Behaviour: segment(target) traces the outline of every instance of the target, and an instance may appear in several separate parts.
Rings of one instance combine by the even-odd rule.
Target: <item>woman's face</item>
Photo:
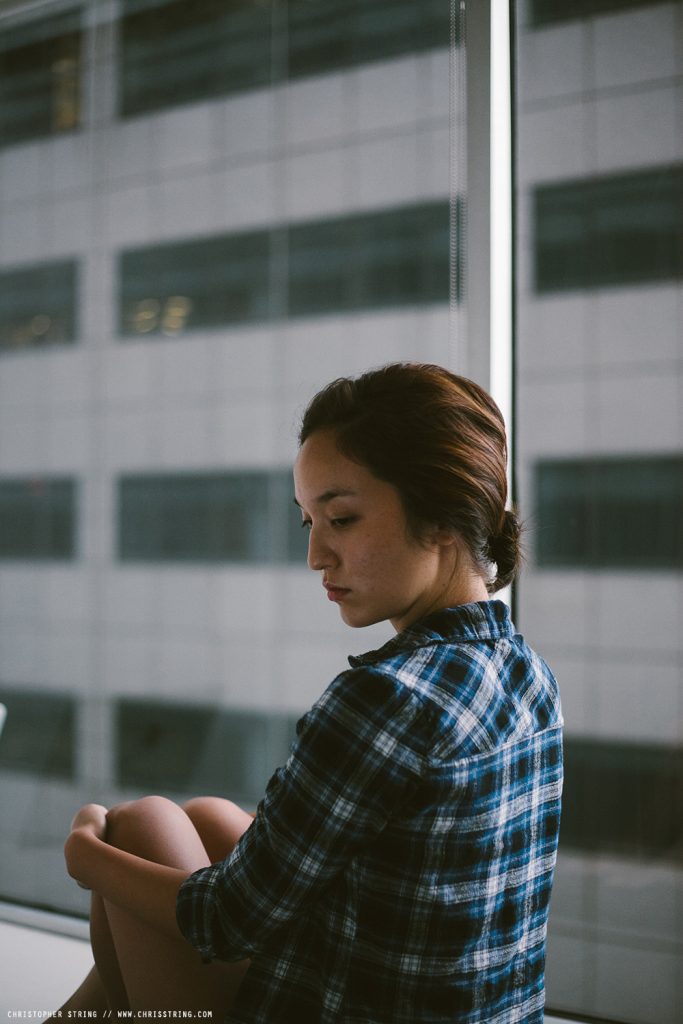
[[[431,611],[449,604],[454,572],[454,544],[452,540],[417,541],[410,533],[399,492],[394,486],[374,476],[366,467],[347,458],[337,449],[334,431],[326,429],[313,433],[302,445],[294,469],[295,495],[309,533],[308,567],[320,572],[329,599],[339,605],[342,618],[348,625],[360,627],[389,619],[397,631]]]

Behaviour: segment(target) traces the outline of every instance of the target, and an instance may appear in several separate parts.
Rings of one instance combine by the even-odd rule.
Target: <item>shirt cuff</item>
[[[216,865],[200,869],[189,876],[180,886],[176,902],[176,919],[180,930],[184,937],[200,954],[202,962],[209,963],[217,957],[214,938],[215,910],[214,906],[215,892]]]

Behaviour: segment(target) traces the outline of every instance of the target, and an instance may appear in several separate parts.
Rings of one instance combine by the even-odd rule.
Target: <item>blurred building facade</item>
[[[63,2],[9,4],[0,22],[0,697],[11,710],[0,750],[2,897],[83,912],[87,901],[63,874],[60,844],[77,804],[159,790],[175,796],[211,790],[254,806],[270,771],[285,757],[294,722],[353,653],[375,646],[388,635],[385,626],[349,633],[308,569],[289,479],[299,414],[318,385],[395,358],[434,361],[468,373],[464,301],[449,311],[449,215],[452,211],[451,125],[464,117],[464,96],[449,97],[450,5],[439,0],[240,0],[98,0]],[[567,791],[549,951],[549,1005],[645,1024],[672,1024],[683,1014],[683,842],[683,353],[681,344],[683,255],[683,3],[530,1],[516,5],[517,232],[516,469],[530,552],[515,604],[518,625],[558,671],[567,719]]]
[[[87,905],[61,872],[61,837],[74,804],[94,794],[107,801],[150,789],[180,794],[210,789],[254,806],[272,769],[285,758],[294,723],[353,653],[375,645],[387,630],[351,637],[305,564],[305,537],[293,500],[291,473],[299,415],[317,387],[337,376],[396,358],[449,361],[449,14],[439,2],[417,10],[406,1],[361,4],[130,0],[19,5],[2,23],[0,355],[1,694],[10,712],[2,747],[4,895],[59,906]]]
[[[549,954],[552,1004],[619,1021],[675,1021],[683,1016],[682,762],[683,744],[683,116],[683,4],[538,2],[518,11],[518,234],[517,460],[520,502],[530,520],[531,562],[519,588],[518,621],[543,649],[560,678],[566,723],[566,781],[561,844]]]

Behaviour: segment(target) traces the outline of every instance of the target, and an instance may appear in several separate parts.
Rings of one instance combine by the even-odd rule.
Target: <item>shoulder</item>
[[[344,746],[357,750],[364,748],[388,754],[392,751],[397,754],[400,748],[410,748],[417,768],[417,761],[427,755],[429,746],[429,710],[421,694],[405,684],[386,664],[354,667],[339,674],[309,711],[297,723],[297,740],[307,747],[314,745],[320,749]]]
[[[330,684],[309,713],[343,719],[347,717],[362,716],[367,718],[394,716],[411,718],[417,716],[423,711],[424,703],[419,692],[409,685],[398,667],[388,662],[375,665],[364,665],[353,667],[339,674]]]
[[[399,652],[370,666],[375,685],[396,694],[394,699],[416,709],[416,717],[431,755],[443,749],[449,757],[467,757],[493,750],[505,744],[563,724],[556,681],[547,664],[526,643],[520,634],[511,634],[506,636],[471,638],[455,640],[441,639],[415,645],[412,650]]]

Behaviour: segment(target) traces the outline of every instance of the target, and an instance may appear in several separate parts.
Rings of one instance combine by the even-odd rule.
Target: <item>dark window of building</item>
[[[80,123],[80,83],[81,49],[80,10],[75,10],[50,18],[40,18],[4,29],[0,35],[0,146],[7,146],[74,129]]]
[[[314,4],[308,0],[288,0],[288,60],[290,77],[296,77],[325,72],[365,62],[370,62],[448,45],[450,36],[450,5],[439,0],[369,0],[318,0]]]
[[[36,477],[0,480],[0,559],[70,559],[75,557],[76,535],[76,481],[68,479]]]
[[[535,230],[535,284],[538,292],[595,288],[661,280],[680,279],[683,275],[683,166],[672,166],[641,172],[636,172],[537,187],[534,198]]]
[[[607,853],[645,858],[658,857],[683,861],[683,748],[571,737],[565,739],[565,776],[562,806],[561,843],[564,848],[574,848],[595,854]]]
[[[160,335],[173,336],[189,330],[263,321],[283,315],[287,306],[292,316],[448,301],[449,289],[449,204],[436,202],[299,224],[263,231],[210,237],[126,251],[120,255],[120,330],[125,336]],[[284,298],[277,287],[270,288],[270,253],[288,248],[288,294]]]
[[[120,109],[123,115],[132,115],[151,110],[276,84],[289,76],[295,78],[450,45],[450,6],[442,0],[315,0],[291,0],[286,4],[259,3],[249,0],[172,0],[124,0],[124,14],[121,24],[120,69]]]
[[[677,570],[683,567],[683,456],[668,455],[656,457],[629,457],[576,460],[542,461],[536,467],[536,557],[538,565],[548,567]]]
[[[122,560],[263,563],[291,561],[305,563],[305,534],[295,526],[300,516],[293,503],[293,487],[290,471],[258,471],[140,475],[123,477],[119,482],[119,555]]]
[[[73,779],[75,775],[76,703],[74,697],[40,690],[0,686],[0,702],[6,705],[8,714],[0,745],[0,770],[13,771],[60,779]]]
[[[379,307],[387,307],[447,301],[449,285],[449,212],[447,203],[438,202],[292,226],[289,230],[289,312],[291,316]]]
[[[17,350],[72,342],[76,339],[77,277],[77,267],[75,261],[60,261],[0,271],[0,351]]]
[[[271,23],[270,4],[244,0],[179,0],[169,3],[162,0],[125,0],[120,30],[120,110],[124,116],[268,85],[271,80]]]
[[[592,16],[608,14],[619,11],[661,3],[661,0],[531,0],[530,7],[530,15],[531,25],[537,27],[569,20],[584,19]]]
[[[210,237],[177,243],[159,245],[123,252],[120,257],[120,330],[125,335],[158,335],[175,336],[187,330],[267,320],[270,316],[269,277],[270,243],[269,232],[262,231]]]
[[[292,716],[213,708],[209,706],[142,699],[123,699],[118,702],[116,712],[116,778],[121,787],[195,795],[199,792],[224,796],[254,804],[262,797],[267,782],[275,769],[286,762],[295,733],[295,720]]]

